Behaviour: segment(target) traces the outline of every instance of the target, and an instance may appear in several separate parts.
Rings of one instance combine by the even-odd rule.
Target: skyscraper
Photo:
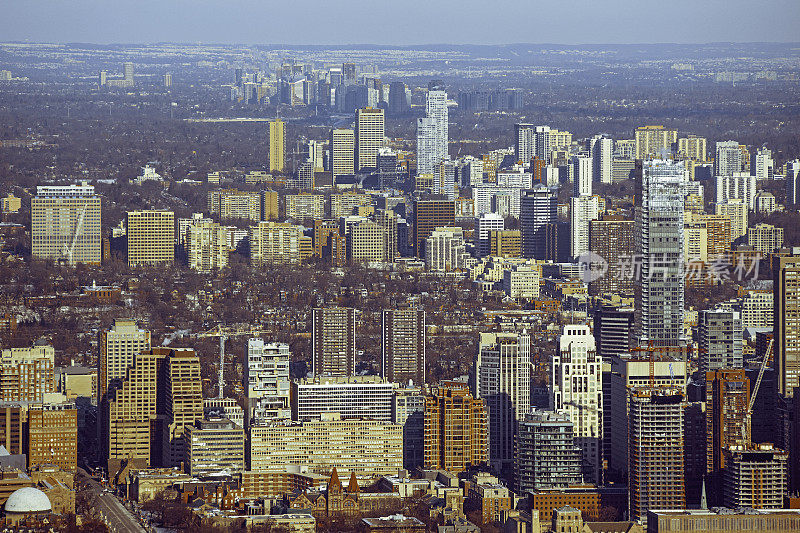
[[[134,320],[120,319],[115,319],[114,324],[107,330],[101,330],[98,336],[98,383],[97,387],[99,407],[106,398],[106,394],[120,385],[125,378],[128,368],[132,366],[135,356],[151,348],[151,335],[150,331],[139,328]]]
[[[800,386],[800,256],[791,256],[778,258],[774,263],[773,277],[774,327],[775,338],[774,345],[774,367],[777,373],[778,385],[778,393],[786,397],[793,397],[795,388]]]
[[[59,186],[37,186],[37,194],[31,201],[31,250],[33,258],[55,261],[63,261],[70,265],[79,263],[100,264],[101,258],[101,199],[94,194],[94,187],[85,183],[81,185]]]
[[[665,129],[664,125],[651,125],[637,128],[635,129],[635,158],[644,160],[650,158],[664,158],[671,153],[673,144],[677,142],[677,130]]]
[[[426,97],[426,117],[418,119],[417,130],[417,173],[422,174],[426,173],[433,174],[438,164],[443,160],[449,158],[448,151],[448,119],[447,96],[446,92],[442,90],[429,90]]]
[[[144,266],[157,266],[174,263],[175,229],[174,212],[168,211],[144,210],[146,211],[127,211],[127,240],[128,262],[129,267]]]
[[[337,176],[350,175],[354,174],[355,168],[355,137],[354,130],[350,129],[331,129],[329,146],[330,156],[329,170],[332,174],[334,186],[335,185]]]
[[[436,228],[453,226],[455,221],[455,204],[453,201],[431,200],[416,200],[414,203],[414,211],[413,215],[414,219],[413,237],[416,256],[420,258],[425,258],[425,242]]]
[[[583,483],[581,449],[574,443],[573,424],[566,415],[545,411],[537,411],[529,414],[519,423],[515,451],[515,486],[517,494],[524,494],[528,491],[562,489]]]
[[[589,196],[583,195],[570,198],[571,240],[571,257],[577,258],[590,250],[590,224],[599,217],[600,208],[598,196]]]
[[[631,520],[644,524],[647,520],[647,511],[654,509],[684,509],[686,503],[684,477],[684,409],[682,392],[678,389],[641,387],[629,390],[628,462],[629,514]]]
[[[515,160],[524,164],[533,159],[536,154],[536,135],[535,126],[532,124],[519,123],[515,125]]]
[[[622,274],[623,261],[634,249],[634,222],[618,215],[603,215],[598,219],[589,222],[589,250],[602,258],[608,267],[605,274],[589,284],[589,291],[591,295],[599,295],[612,293],[633,295],[634,291],[634,280],[632,276]]]
[[[592,192],[593,171],[593,166],[592,157],[585,155],[575,155],[570,158],[570,163],[572,172],[573,184],[573,197],[587,196],[591,196]]]
[[[388,110],[389,114],[396,116],[404,114],[408,111],[408,102],[406,98],[406,85],[402,82],[397,81],[390,83],[389,88]]]
[[[483,257],[489,255],[490,249],[490,235],[492,231],[501,231],[505,229],[505,220],[501,215],[494,213],[484,213],[475,219],[475,226],[474,239],[476,242],[476,250],[479,257]]]
[[[356,111],[355,142],[355,170],[359,171],[365,168],[377,168],[377,160],[378,150],[383,146],[385,137],[384,126],[384,110],[376,108],[367,107]]]
[[[474,364],[475,382],[474,396],[483,400],[488,410],[489,426],[489,462],[496,471],[512,474],[514,459],[514,445],[518,422],[524,419],[530,409],[530,374],[531,370],[530,355],[530,337],[524,329],[522,333],[481,333],[477,357]]]
[[[312,318],[312,340],[313,344],[312,363],[312,371],[315,376],[331,375],[336,376],[352,376],[355,371],[355,309],[351,308],[331,307],[333,308],[314,308]]]
[[[555,412],[564,414],[572,421],[576,442],[582,451],[584,481],[597,484],[601,483],[602,462],[603,408],[602,373],[602,359],[597,355],[594,337],[587,326],[567,325],[559,341],[559,352],[554,355],[551,367],[551,407]]]
[[[382,376],[390,382],[405,383],[412,381],[417,385],[425,385],[425,311],[421,309],[411,308],[407,309],[393,309],[383,310],[382,317]]]
[[[714,165],[715,176],[731,176],[736,172],[742,171],[742,154],[737,141],[724,141],[722,142],[717,142],[715,146],[716,154]]]
[[[739,312],[722,309],[701,310],[699,317],[699,368],[701,372],[706,372],[729,368],[743,368],[742,347],[743,328]]]
[[[592,159],[592,174],[594,181],[609,184],[613,182],[613,151],[614,153],[613,139],[602,136],[595,136],[590,141],[590,155]]]
[[[125,62],[123,65],[124,81],[129,83],[132,87],[134,83],[134,64],[131,62]]]
[[[270,172],[283,172],[285,169],[285,149],[286,145],[285,128],[285,123],[279,119],[269,121],[268,131],[269,151],[269,168]]]
[[[488,462],[488,419],[483,401],[472,396],[465,383],[455,382],[444,382],[432,388],[430,395],[426,397],[425,410],[425,457],[424,464],[426,469],[442,469],[456,474],[466,470],[470,466],[479,465]]]
[[[545,259],[547,255],[547,226],[557,222],[557,196],[544,185],[539,184],[529,191],[524,192],[520,201],[520,226],[522,241],[522,251],[523,257],[541,259]]]
[[[275,342],[265,343],[261,338],[250,338],[248,342],[248,353],[245,378],[248,402],[246,414],[246,425],[250,426],[252,420],[257,419],[263,420],[286,419],[291,418],[290,401],[290,378],[289,363],[290,353],[288,344]]]
[[[637,186],[636,219],[636,252],[641,261],[641,281],[635,285],[636,319],[636,334],[638,345],[645,346],[652,342],[654,346],[681,346],[685,344],[684,333],[684,290],[685,284],[683,248],[685,183],[683,164],[660,160],[644,161],[641,182]]]

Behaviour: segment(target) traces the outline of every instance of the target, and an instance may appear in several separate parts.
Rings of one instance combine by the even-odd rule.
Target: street
[[[126,509],[114,495],[103,491],[103,487],[96,481],[89,476],[83,469],[78,469],[84,476],[90,489],[97,497],[99,509],[104,521],[112,531],[116,532],[135,533],[143,533],[146,531],[136,518]]]

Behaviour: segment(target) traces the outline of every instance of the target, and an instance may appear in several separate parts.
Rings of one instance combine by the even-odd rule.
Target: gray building
[[[518,494],[523,494],[527,491],[565,488],[582,483],[582,451],[574,442],[573,425],[566,416],[547,411],[536,411],[529,414],[519,423],[515,456],[515,489]]]
[[[739,312],[719,309],[701,311],[698,322],[699,336],[699,369],[704,372],[727,368],[742,368],[743,364],[742,337],[743,331]]]

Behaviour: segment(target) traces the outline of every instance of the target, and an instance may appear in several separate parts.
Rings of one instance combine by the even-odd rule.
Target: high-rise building
[[[603,418],[602,360],[597,354],[595,340],[588,326],[567,325],[559,341],[559,351],[553,357],[551,368],[551,407],[554,412],[564,414],[572,421],[576,443],[582,449],[584,481],[601,485]]]
[[[124,80],[133,84],[134,82],[134,64],[131,62],[125,62],[123,65]]]
[[[777,374],[778,384],[778,393],[786,397],[793,397],[795,388],[800,387],[800,257],[796,256],[779,257],[773,264],[774,340],[774,367]]]
[[[694,161],[705,161],[707,153],[707,142],[706,138],[700,137],[693,135],[688,135],[687,137],[678,139],[678,156],[682,156]]]
[[[684,331],[684,294],[685,280],[683,259],[684,218],[683,199],[685,195],[684,164],[661,160],[643,162],[641,184],[637,184],[636,219],[636,231],[635,252],[641,260],[641,280],[635,283],[636,321],[636,336],[638,344],[645,347],[650,342],[655,346],[681,346],[685,344]]]
[[[757,180],[755,176],[751,176],[737,171],[734,175],[720,175],[715,177],[715,201],[720,204],[729,202],[731,200],[736,199],[740,200],[746,204],[748,210],[755,210],[755,197],[757,193]]]
[[[3,349],[0,358],[0,401],[7,402],[43,402],[45,394],[55,392],[54,363],[54,348],[49,345],[38,344],[28,348],[11,348]]]
[[[403,427],[403,457],[404,468],[423,467],[425,458],[424,449],[425,439],[425,401],[426,397],[422,392],[422,387],[404,387],[395,389],[393,403],[392,422]]]
[[[196,477],[216,474],[222,472],[229,474],[236,474],[245,471],[245,430],[226,418],[218,417],[208,417],[186,427],[187,454],[186,461],[186,466],[190,475]]]
[[[417,120],[417,174],[433,174],[441,161],[449,158],[448,149],[448,119],[447,96],[446,92],[442,90],[429,90],[426,97],[426,116]]]
[[[127,211],[127,245],[128,263],[129,267],[144,266],[160,266],[173,263],[175,248],[175,220],[173,211],[164,211],[147,210],[143,211]]]
[[[479,343],[477,357],[474,364],[475,384],[474,396],[483,400],[488,410],[489,430],[489,458],[491,466],[498,472],[506,472],[510,474],[513,469],[515,437],[518,423],[525,418],[531,407],[530,390],[530,375],[531,371],[530,350],[530,337],[524,329],[522,333],[481,333]]]
[[[515,161],[525,163],[533,159],[536,154],[536,132],[534,124],[529,124],[519,123],[515,125]]]
[[[246,372],[246,382],[248,403],[245,422],[249,426],[253,420],[289,419],[291,415],[290,406],[290,397],[289,348],[288,344],[275,342],[265,343],[262,339],[254,338],[248,340],[248,354]]]
[[[628,438],[629,444],[628,463],[629,515],[631,520],[643,523],[647,521],[647,511],[655,509],[682,509],[686,506],[684,476],[684,411],[682,390],[675,388],[656,388],[642,387],[629,390],[629,427]]]
[[[415,308],[405,309],[384,309],[382,315],[382,370],[381,375],[390,382],[401,383],[407,383],[412,380],[415,385],[425,385],[426,326],[424,310]]]
[[[325,212],[325,197],[321,194],[313,194],[302,192],[298,194],[285,195],[285,213],[287,218],[295,220],[314,219],[320,219],[324,218]]]
[[[590,250],[590,226],[591,222],[599,217],[600,211],[600,200],[598,196],[584,196],[571,197],[570,202],[571,236],[571,257],[577,258]]]
[[[425,403],[425,459],[424,464],[426,469],[442,469],[452,473],[464,472],[468,467],[483,464],[488,461],[488,422],[484,402],[470,394],[467,384],[456,382],[444,382],[433,388]]]
[[[570,164],[573,182],[573,197],[588,196],[592,196],[593,166],[593,162],[591,157],[586,155],[575,155],[570,158]]]
[[[604,360],[610,360],[612,356],[622,356],[628,354],[632,343],[634,323],[634,309],[604,305],[597,308],[594,313],[594,336],[596,340],[596,349],[598,356]]]
[[[151,349],[151,335],[150,331],[139,328],[134,320],[120,319],[115,319],[114,324],[107,330],[100,330],[98,337],[98,372],[97,401],[99,406],[109,399],[106,395],[120,386],[127,375],[128,369],[133,366],[134,360],[137,355]]]
[[[594,180],[602,183],[609,184],[613,182],[613,162],[614,144],[613,139],[602,136],[595,136],[590,141],[590,153],[592,160],[592,175]]]
[[[330,206],[331,218],[338,220],[339,218],[351,215],[361,208],[367,208],[372,206],[372,196],[365,194],[353,192],[347,192],[339,194],[331,194],[330,201]]]
[[[333,129],[330,134],[329,151],[330,156],[329,169],[333,178],[333,184],[336,185],[336,178],[340,176],[353,175],[355,171],[355,134],[353,129]]]
[[[268,264],[280,264],[289,263],[296,264],[301,261],[301,241],[303,237],[302,227],[289,223],[270,222],[260,222],[250,227],[249,232],[250,264],[256,266],[262,266]]]
[[[470,257],[465,247],[464,240],[463,231],[461,227],[439,227],[425,240],[425,263],[428,270],[443,272],[462,269],[466,267],[466,262]]]
[[[730,239],[733,241],[747,234],[748,222],[748,208],[742,199],[731,199],[724,203],[719,203],[715,204],[715,214],[727,218],[730,222]]]
[[[409,107],[408,101],[406,97],[406,85],[402,82],[397,81],[389,84],[388,111],[390,115],[396,116],[405,114],[408,111]]]
[[[715,176],[732,176],[736,173],[742,171],[742,154],[738,141],[725,141],[721,142],[717,142],[715,146],[716,155],[714,163],[714,168]]]
[[[356,311],[352,308],[331,307],[333,308],[317,308],[313,309],[312,326],[312,371],[315,376],[352,376],[355,371],[355,333]]]
[[[268,130],[269,154],[268,153],[269,172],[282,172],[286,169],[285,160],[286,137],[285,135],[285,123],[278,119],[269,121]]]
[[[59,186],[39,186],[35,197],[31,199],[31,252],[33,258],[55,261],[63,261],[70,265],[79,263],[92,264],[101,264],[101,199],[94,194],[94,187],[85,183],[81,185]]]
[[[189,267],[199,272],[209,272],[227,267],[229,252],[229,242],[228,227],[212,222],[201,222],[188,227],[186,243]]]
[[[66,471],[73,472],[77,469],[78,430],[77,409],[73,403],[50,404],[34,404],[28,409],[27,418],[27,448],[28,468],[32,468],[42,465],[56,465]]]
[[[589,250],[604,260],[607,269],[604,275],[589,283],[589,290],[591,295],[600,295],[612,293],[629,295],[634,293],[634,281],[633,276],[623,275],[622,269],[624,259],[630,255],[634,249],[634,221],[626,219],[619,215],[602,215],[599,219],[591,220],[589,224]],[[592,265],[593,268],[601,268],[602,265]]]
[[[167,355],[160,371],[159,386],[163,388],[159,397],[163,403],[163,432],[161,465],[167,467],[181,466],[187,455],[186,428],[203,419],[204,414],[203,407],[201,374],[199,356],[191,349],[176,349],[170,350],[161,348]]]
[[[748,446],[750,442],[750,428],[746,426],[745,417],[749,402],[750,390],[750,382],[743,368],[730,368],[705,372],[706,386],[706,469],[710,477],[710,488],[714,505],[722,505],[722,473],[726,466],[727,450],[732,446]],[[744,436],[742,433],[744,424]]]
[[[727,458],[723,478],[723,506],[733,509],[743,508],[756,509],[779,509],[784,507],[784,496],[788,493],[787,465],[790,454],[767,443],[756,446],[736,446],[727,450]]]
[[[739,312],[723,309],[711,309],[701,311],[698,319],[699,353],[699,370],[705,372],[728,368],[739,368],[743,367],[742,348],[742,341],[743,329]]]
[[[399,217],[392,209],[378,209],[375,215],[375,222],[385,233],[386,240],[385,245],[383,262],[391,263],[394,262],[398,255],[398,225]]]
[[[566,415],[559,414],[548,411],[536,411],[528,414],[524,420],[519,423],[515,453],[515,486],[517,494],[524,494],[530,491],[562,489],[583,483],[581,448],[574,443],[573,425]]]
[[[223,220],[232,219],[239,219],[248,220],[256,222],[261,220],[262,209],[260,196],[258,192],[241,191],[234,189],[217,189],[208,192],[208,208],[210,213],[219,215],[219,218]]]
[[[763,223],[759,223],[752,227],[748,227],[747,232],[747,237],[748,245],[753,247],[754,251],[760,252],[765,257],[769,254],[773,253],[783,245],[783,238],[784,232],[783,228]]]
[[[520,226],[522,241],[522,256],[528,258],[545,259],[547,255],[547,226],[557,222],[557,196],[546,186],[540,184],[535,186],[532,190],[524,192],[520,200]]]
[[[787,162],[785,166],[785,174],[784,178],[785,182],[786,198],[786,203],[790,205],[795,205],[800,203],[800,158],[792,161]]]
[[[393,391],[397,385],[373,376],[324,376],[310,379],[295,380],[291,384],[291,397],[292,419],[299,421],[321,420],[325,413],[338,413],[342,420],[353,419],[369,419],[390,422],[392,417]]]
[[[383,262],[386,258],[386,252],[388,236],[386,230],[380,225],[375,222],[368,220],[363,220],[358,223],[351,225],[346,235],[347,259],[351,264],[360,263],[378,263]]]
[[[171,88],[172,86],[172,77],[171,73],[165,73],[163,77],[163,86],[166,88]]]
[[[638,159],[658,158],[663,159],[667,156],[672,153],[672,147],[677,141],[677,130],[665,129],[664,125],[651,125],[637,128],[634,132],[635,136],[635,158]]]
[[[252,426],[250,430],[250,448],[249,467],[251,471],[284,470],[287,465],[305,464],[311,473],[326,476],[335,468],[340,472],[362,477],[385,476],[395,476],[403,466],[403,433],[401,425],[373,420],[342,420],[338,413],[326,413],[322,420],[303,422],[275,422]]]
[[[414,210],[413,214],[414,220],[413,237],[415,248],[416,257],[425,258],[425,242],[435,229],[442,227],[449,227],[454,225],[455,221],[455,203],[451,201],[433,200],[416,200],[414,203]]]
[[[384,110],[375,108],[368,107],[356,110],[355,137],[355,170],[359,171],[365,168],[377,169],[377,157],[378,151],[384,144],[385,139],[384,124]]]
[[[489,236],[489,255],[493,256],[510,258],[515,257],[521,257],[522,252],[521,243],[521,232],[518,230],[491,230]]]

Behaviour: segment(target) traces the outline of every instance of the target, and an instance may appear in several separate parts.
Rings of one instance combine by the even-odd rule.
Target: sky
[[[0,41],[111,43],[145,43],[162,42],[256,44],[381,44],[385,45],[550,43],[567,44],[754,42],[800,42],[800,0],[391,0],[0,0]]]

